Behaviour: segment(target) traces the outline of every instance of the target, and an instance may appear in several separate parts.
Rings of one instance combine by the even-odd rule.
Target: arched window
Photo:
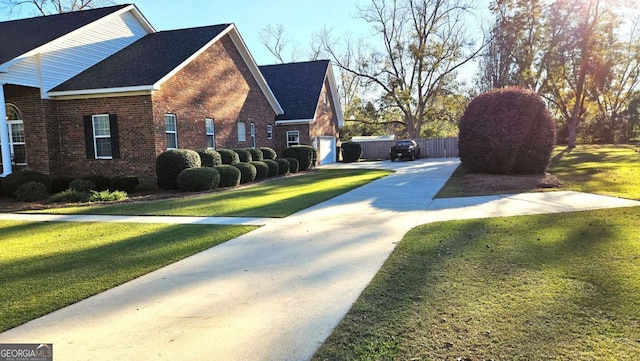
[[[9,135],[9,141],[13,163],[17,165],[26,165],[26,148],[23,119],[22,115],[18,107],[10,103],[6,103],[6,112]]]

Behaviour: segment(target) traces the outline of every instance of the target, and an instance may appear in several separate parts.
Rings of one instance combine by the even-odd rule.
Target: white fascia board
[[[344,116],[339,95],[337,86],[334,74],[332,69],[333,67],[331,62],[329,62],[328,70],[326,76],[329,81],[330,89],[334,105],[335,105],[336,115],[338,122],[338,126],[340,127],[344,126]]]
[[[231,25],[233,30],[230,35],[232,40],[252,74],[270,104],[276,115],[283,115],[284,111],[259,69],[255,60],[249,51],[245,43],[234,24]]]
[[[159,90],[149,85],[144,85],[142,86],[123,87],[115,88],[89,89],[65,91],[51,91],[47,93],[49,97],[54,98],[58,98],[81,97],[102,96],[107,95],[111,95],[116,93],[121,94],[130,94],[134,93],[141,94],[151,94],[155,90]]]
[[[276,125],[287,125],[306,124],[310,124],[314,122],[314,119],[294,119],[292,120],[278,120],[276,121]]]

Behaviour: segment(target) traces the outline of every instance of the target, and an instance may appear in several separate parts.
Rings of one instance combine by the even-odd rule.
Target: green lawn
[[[53,209],[37,211],[41,213],[72,214],[125,215],[163,215],[186,216],[227,216],[250,217],[284,217],[341,194],[389,174],[387,170],[368,170],[346,169],[344,170],[320,170],[301,175],[276,179],[256,184],[245,188],[228,190],[187,197],[140,203],[127,203],[108,206],[102,205]]]
[[[640,240],[640,207],[632,208],[546,215],[445,222],[417,227],[408,233],[338,327],[315,355],[314,360],[617,360],[637,360],[640,356]]]
[[[40,223],[0,221],[2,251],[0,257],[0,332],[133,279],[147,273],[241,235],[256,228],[247,226],[177,225],[155,224],[48,222]]]

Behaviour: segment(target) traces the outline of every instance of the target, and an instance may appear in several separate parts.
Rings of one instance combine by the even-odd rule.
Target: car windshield
[[[398,141],[397,144],[397,146],[402,147],[408,147],[413,145],[411,141]]]

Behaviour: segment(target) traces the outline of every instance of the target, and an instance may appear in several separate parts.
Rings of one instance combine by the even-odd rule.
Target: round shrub
[[[279,163],[275,160],[270,159],[266,159],[262,161],[267,165],[269,169],[268,172],[268,177],[273,177],[279,175],[279,167],[280,169]]]
[[[195,151],[199,154],[201,161],[201,167],[212,167],[217,166],[222,164],[222,159],[220,153],[215,150],[211,149],[206,149],[200,150]]]
[[[57,177],[52,179],[51,186],[51,193],[55,194],[64,191],[68,189],[70,184],[73,180],[73,178],[69,177],[61,176],[63,177]]]
[[[261,151],[263,159],[271,159],[273,160],[277,158],[277,154],[276,151],[271,148],[267,147],[260,147],[259,150]]]
[[[218,185],[220,187],[234,187],[240,185],[241,175],[241,171],[237,168],[231,165],[222,164],[224,165],[212,167],[219,172],[220,177],[220,181]]]
[[[127,193],[131,193],[135,192],[136,187],[140,184],[138,177],[134,176],[116,176],[110,179],[109,188],[112,191],[122,191]]]
[[[252,159],[252,161],[261,161],[265,159],[261,150],[256,148],[250,148],[248,149],[251,155]]]
[[[269,174],[269,167],[265,162],[261,161],[252,161],[248,163],[251,164],[255,166],[256,168],[256,173],[255,180],[258,180],[267,178]]]
[[[252,155],[249,149],[250,148],[239,148],[233,150],[238,154],[240,162],[247,163],[253,160]]]
[[[96,185],[92,182],[88,180],[84,179],[74,179],[69,185],[69,189],[79,192],[89,193],[96,190]]]
[[[49,202],[58,203],[56,202],[69,203],[84,202],[88,201],[91,196],[91,194],[87,192],[81,192],[70,189],[65,190],[57,193],[53,195],[49,198]]]
[[[7,196],[15,198],[17,189],[22,185],[31,182],[37,182],[41,183],[45,185],[48,191],[51,189],[51,177],[40,172],[28,170],[22,170],[10,174],[4,178],[1,184],[3,192]]]
[[[286,159],[278,158],[274,160],[277,162],[279,168],[278,169],[278,175],[284,175],[290,172],[290,162]]]
[[[178,175],[177,180],[179,190],[195,192],[204,191],[217,187],[220,181],[220,175],[218,171],[211,167],[203,167],[199,168],[189,168],[185,169]]]
[[[292,173],[296,173],[300,171],[299,164],[298,160],[295,158],[284,158],[288,161],[289,165],[289,172]]]
[[[156,159],[156,171],[158,187],[165,189],[178,189],[177,177],[182,170],[189,168],[197,168],[201,166],[201,162],[199,154],[193,150],[181,149],[175,150],[168,150],[160,154]]]
[[[314,167],[317,157],[317,152],[313,147],[304,145],[297,145],[291,147],[285,148],[282,153],[283,158],[294,158],[298,160],[299,164],[299,170],[304,171],[308,170]]]
[[[110,179],[100,174],[93,174],[91,175],[87,175],[82,177],[82,179],[88,180],[92,182],[95,186],[96,188],[93,190],[100,191],[109,190]]]
[[[360,143],[352,142],[343,142],[342,145],[342,156],[344,162],[355,162],[359,160],[362,154],[362,146]]]
[[[535,92],[519,88],[510,87],[492,90],[473,99],[460,120],[459,151],[461,162],[467,170],[478,173],[507,174],[538,174],[546,171],[554,144],[555,133],[554,122],[541,97]]]
[[[257,173],[256,167],[252,164],[248,163],[236,163],[238,164],[233,164],[233,166],[239,169],[241,173],[240,184],[248,183],[254,181],[256,177]]]
[[[46,200],[49,196],[46,185],[39,182],[32,181],[27,183],[20,185],[15,192],[16,198],[18,201],[27,202],[32,202]]]
[[[221,157],[222,163],[223,164],[231,165],[240,162],[240,160],[239,156],[237,152],[231,149],[219,149],[217,150]]]

